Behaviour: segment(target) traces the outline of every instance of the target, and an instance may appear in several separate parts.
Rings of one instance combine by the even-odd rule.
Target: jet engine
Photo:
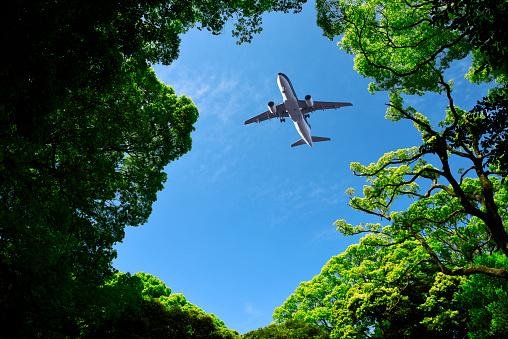
[[[269,101],[271,102],[268,102],[268,108],[269,112],[273,115],[276,115],[276,107],[274,102],[273,101]]]
[[[305,98],[306,105],[310,108],[313,107],[313,100],[311,96],[312,95],[306,95]]]

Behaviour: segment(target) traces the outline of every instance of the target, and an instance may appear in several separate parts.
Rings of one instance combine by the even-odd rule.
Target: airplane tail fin
[[[330,138],[326,137],[312,136],[312,141],[315,142],[319,142],[332,140]],[[307,143],[302,139],[300,139],[297,141],[290,145],[293,147],[299,146],[305,144]]]

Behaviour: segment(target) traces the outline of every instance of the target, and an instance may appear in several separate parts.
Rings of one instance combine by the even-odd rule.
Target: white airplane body
[[[327,141],[331,138],[312,136],[310,130],[310,126],[307,120],[310,113],[316,110],[334,109],[346,106],[352,106],[352,104],[347,102],[332,102],[314,101],[310,95],[306,95],[304,100],[299,100],[289,79],[284,73],[278,73],[277,79],[277,83],[282,95],[283,100],[283,104],[275,105],[273,101],[268,102],[268,110],[246,121],[245,124],[249,124],[255,122],[259,122],[277,117],[284,123],[286,117],[290,117],[293,122],[295,127],[301,138],[290,146],[293,147],[306,144],[312,147],[313,142]]]

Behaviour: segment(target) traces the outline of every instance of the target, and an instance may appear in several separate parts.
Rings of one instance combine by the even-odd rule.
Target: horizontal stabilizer
[[[326,137],[312,136],[312,142],[319,142],[332,140],[330,138]],[[302,145],[307,143],[302,139],[299,139],[299,140],[292,144],[291,143],[291,147],[294,147]]]
[[[315,142],[330,141],[331,139],[327,137],[312,136],[312,141]]]
[[[292,145],[291,143],[291,147],[294,147],[299,146],[307,143],[302,139],[299,139],[299,140],[295,142]]]

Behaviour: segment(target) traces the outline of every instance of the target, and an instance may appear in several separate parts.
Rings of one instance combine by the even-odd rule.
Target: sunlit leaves
[[[390,105],[388,105],[385,116],[388,120],[394,121],[398,121],[404,118],[403,104],[403,100],[402,96],[400,92],[394,91],[390,91],[389,93]]]
[[[310,281],[301,283],[295,291],[274,313],[274,318],[280,322],[290,319],[299,319],[316,324],[331,331],[331,337],[336,338],[364,336],[372,329],[380,329],[400,335],[410,335],[419,329],[413,323],[405,322],[401,319],[423,318],[416,306],[422,299],[430,274],[426,253],[414,242],[391,243],[388,237],[381,235],[370,235],[363,238],[359,244],[352,245],[343,253],[331,258],[318,275]]]
[[[435,277],[434,282],[428,293],[428,295],[424,303],[419,306],[424,311],[426,316],[421,322],[432,330],[443,335],[448,335],[452,338],[458,330],[459,333],[464,331],[464,323],[465,311],[463,307],[456,299],[456,294],[461,284],[468,279],[464,277],[456,276],[447,276],[439,272]]]
[[[364,225],[363,224],[357,225],[354,226],[348,223],[344,219],[340,219],[335,222],[335,225],[337,230],[345,235],[352,235],[361,233],[372,232],[378,232],[380,231],[382,227],[380,223],[376,223],[376,224],[371,223]]]
[[[160,298],[163,296],[169,296],[171,293],[171,289],[164,284],[161,280],[154,276],[143,272],[139,272],[134,275],[134,277],[138,277],[141,281],[143,286],[142,295],[146,298]]]
[[[468,77],[476,82],[496,80],[502,85],[506,80],[506,61],[492,57],[506,54],[499,23],[506,21],[506,5],[489,1],[483,6],[476,1],[438,1],[426,2],[408,1],[346,0],[317,2],[318,23],[328,38],[341,37],[339,47],[355,56],[354,67],[361,75],[373,79],[368,91],[389,91],[389,101],[385,117],[391,121],[409,120],[421,137],[420,146],[386,153],[377,161],[366,166],[356,162],[350,163],[353,173],[366,179],[362,191],[348,190],[351,207],[390,224],[370,222],[353,225],[342,219],[336,222],[337,230],[346,235],[367,233],[360,243],[349,247],[345,253],[333,258],[311,282],[333,293],[331,286],[345,286],[346,290],[335,296],[331,337],[404,337],[420,336],[463,337],[467,334],[482,337],[500,335],[499,329],[506,324],[506,303],[496,301],[503,296],[507,271],[492,259],[503,255],[494,252],[498,250],[508,253],[505,148],[506,92],[504,87],[494,89],[470,112],[456,106],[452,82],[446,79],[446,71],[455,60],[460,60],[472,52],[473,67]],[[439,123],[435,112],[424,112],[403,102],[408,95],[424,95],[427,91],[442,94],[448,105]],[[335,266],[335,281],[327,277],[325,269],[347,254],[351,265]],[[464,287],[484,279],[489,281],[479,293]],[[301,291],[310,289],[303,283],[287,301],[302,298]],[[482,317],[493,320],[488,324],[479,325]],[[480,294],[482,302],[474,301]],[[292,308],[293,315],[301,311]],[[411,282],[405,281],[407,273]]]
[[[425,91],[440,91],[437,85],[438,75],[436,71],[447,67],[450,59],[461,59],[469,52],[469,46],[460,43],[460,33],[452,30],[445,30],[432,25],[429,14],[431,7],[430,3],[412,1],[408,2],[392,1],[346,1],[317,1],[319,24],[324,30],[326,35],[330,37],[342,35],[340,46],[349,53],[355,54],[354,68],[361,74],[375,80],[371,90],[384,90],[396,88],[407,94],[421,94]]]
[[[401,198],[424,199],[442,191],[457,198],[463,209],[463,214],[478,217],[484,222],[498,248],[508,253],[508,236],[494,202],[492,186],[493,174],[506,176],[504,149],[506,94],[501,88],[496,89],[469,113],[455,105],[451,81],[446,81],[445,72],[454,60],[460,60],[474,49],[466,38],[469,33],[441,25],[434,16],[445,15],[435,8],[435,3],[367,0],[351,1],[338,1],[333,5],[328,1],[319,1],[317,5],[319,21],[328,36],[342,35],[340,46],[349,53],[355,54],[355,68],[360,74],[375,79],[368,89],[375,91],[389,90],[389,101],[385,117],[391,121],[409,120],[423,139],[419,147],[388,152],[375,163],[365,166],[355,162],[350,165],[354,175],[365,177],[367,182],[362,191],[363,196],[350,194],[350,206],[362,211],[391,221],[391,206]],[[429,118],[435,112],[424,113],[412,106],[403,103],[407,95],[421,95],[427,92],[442,93],[448,105],[442,120],[435,127]],[[481,184],[481,190],[473,194],[467,191],[466,177],[476,174]],[[456,157],[458,162],[468,162],[467,169],[453,169]],[[489,165],[492,172],[486,170]]]
[[[99,308],[94,313],[87,315],[92,318],[87,320],[82,329],[82,337],[148,337],[157,338],[161,337],[174,338],[213,338],[222,339],[238,337],[237,333],[227,328],[221,320],[212,314],[207,313],[198,307],[188,302],[182,294],[172,294],[170,289],[158,278],[146,273],[141,272],[134,275],[123,273],[117,273],[98,291],[97,295]]]
[[[372,163],[367,166],[354,162],[350,165],[351,169],[355,175],[366,177],[368,184],[363,187],[363,197],[355,196],[351,195],[350,205],[354,208],[377,215],[389,220],[390,218],[390,205],[399,197],[421,197],[427,193],[420,191],[420,182],[434,182],[440,177],[440,172],[433,166],[422,159],[422,153],[419,148],[414,147],[385,153],[376,163]]]
[[[456,297],[457,300],[462,303],[467,310],[469,318],[470,334],[471,337],[500,337],[504,336],[508,323],[508,281],[491,277],[480,275],[474,275],[460,286],[460,290]],[[508,268],[508,258],[500,253],[490,255],[484,255],[475,259],[476,263],[486,265],[491,267]]]

